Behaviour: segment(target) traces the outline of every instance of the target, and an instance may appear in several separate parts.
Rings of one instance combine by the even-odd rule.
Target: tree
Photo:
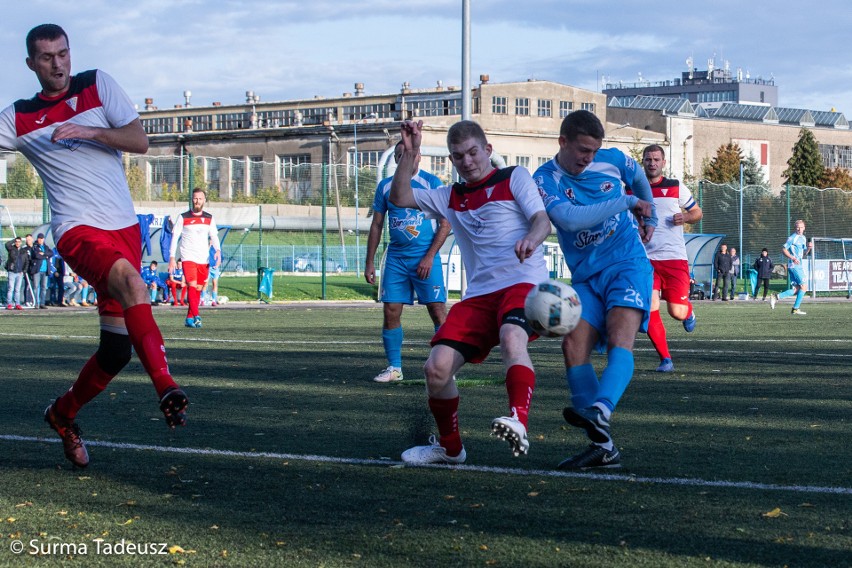
[[[9,166],[7,174],[7,181],[3,197],[8,198],[35,198],[43,196],[43,185],[33,166],[26,159],[19,155]]]
[[[148,192],[145,176],[145,172],[137,165],[131,165],[126,170],[126,177],[132,199],[138,201],[150,199]]]
[[[797,143],[793,146],[791,158],[787,161],[788,167],[782,174],[790,185],[818,187],[824,172],[824,167],[817,142],[812,132],[806,128],[802,128]]]
[[[824,188],[837,188],[847,190],[852,190],[852,177],[850,175],[848,170],[841,168],[826,168],[824,171],[819,183],[819,187]]]
[[[739,185],[740,167],[740,162],[742,159],[742,152],[739,146],[735,143],[729,142],[728,144],[720,146],[714,158],[707,164],[703,167],[702,176],[708,181],[719,184],[734,183]]]
[[[762,170],[754,154],[750,153],[743,163],[743,186],[755,186],[768,187]]]

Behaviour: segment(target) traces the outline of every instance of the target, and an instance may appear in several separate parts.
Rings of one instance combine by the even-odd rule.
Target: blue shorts
[[[805,272],[803,267],[799,265],[788,268],[788,270],[792,287],[793,286],[801,287],[802,285],[806,285],[806,277]]]
[[[600,335],[597,349],[604,349],[607,345],[606,322],[607,313],[614,307],[630,307],[644,312],[639,332],[646,332],[650,314],[653,279],[653,271],[649,259],[643,258],[618,262],[598,273],[585,282],[571,282],[580,297],[582,308],[582,319],[591,325]]]
[[[387,303],[400,303],[409,305],[413,304],[415,292],[420,304],[437,303],[446,303],[446,290],[444,285],[443,270],[440,256],[436,255],[429,277],[425,280],[419,279],[416,271],[421,258],[401,258],[394,255],[388,254],[386,259],[381,281],[380,301]]]

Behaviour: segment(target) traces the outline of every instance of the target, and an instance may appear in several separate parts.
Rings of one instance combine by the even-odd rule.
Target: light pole
[[[739,164],[740,168],[740,191],[739,214],[739,255],[742,260],[744,252],[742,247],[743,245],[743,212],[744,190],[744,161],[740,160]],[[745,279],[743,279],[744,285],[745,290]]]
[[[359,158],[357,136],[357,126],[360,121],[372,118],[377,118],[376,113],[371,113],[361,119],[355,120],[353,124],[354,130],[353,139],[354,137],[354,155],[355,177],[354,193],[355,207],[355,227],[356,249],[355,259],[356,275],[360,273],[360,244],[359,221]]]

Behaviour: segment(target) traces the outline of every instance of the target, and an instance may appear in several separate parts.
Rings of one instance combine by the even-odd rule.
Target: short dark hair
[[[478,123],[470,120],[463,120],[454,124],[449,128],[447,136],[447,142],[448,146],[458,144],[470,139],[474,139],[483,146],[488,144],[487,138],[483,129]]]
[[[205,198],[207,197],[206,191],[203,188],[199,187],[195,187],[192,191],[193,196],[196,193],[200,193],[204,194]]]
[[[35,50],[35,43],[40,40],[55,40],[60,37],[64,37],[68,43],[68,37],[63,28],[55,24],[42,24],[30,30],[26,38],[26,45],[28,56],[33,57]]]
[[[605,130],[599,118],[592,112],[585,110],[580,110],[569,113],[563,120],[561,125],[559,134],[569,140],[576,140],[577,136],[584,135],[589,136],[598,140],[602,140],[605,136]]]
[[[665,152],[661,145],[653,144],[645,147],[642,154],[643,160],[647,153],[652,152],[660,152],[664,160],[665,158]]]
[[[766,248],[762,248],[762,252],[768,252],[768,249]]]

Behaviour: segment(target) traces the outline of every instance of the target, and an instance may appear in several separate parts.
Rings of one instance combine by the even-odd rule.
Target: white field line
[[[373,339],[343,340],[337,339],[333,341],[304,340],[250,339],[230,339],[203,337],[179,336],[163,338],[167,343],[172,342],[233,344],[303,345],[356,344],[382,344],[380,337]],[[703,338],[699,341],[704,344],[753,343],[764,345],[792,343],[801,343],[801,339],[792,338],[788,339],[707,339]],[[738,351],[744,354],[765,354],[807,356],[843,357],[852,357],[852,354],[776,351],[767,351],[762,349],[754,352]],[[28,334],[31,338],[58,340],[65,339],[75,339],[98,340],[98,336],[92,335],[72,335]],[[673,350],[685,353],[719,353],[731,355],[731,351],[725,350],[691,349],[684,348]],[[529,346],[532,348],[546,344],[557,343],[562,340],[556,338],[540,338]],[[840,338],[819,340],[821,343],[852,344],[852,339]],[[669,339],[669,344],[686,343],[694,343],[695,339]],[[0,332],[0,337],[21,337],[16,333]],[[417,341],[404,341],[404,345],[422,345]],[[640,344],[649,340],[639,335],[638,340]],[[648,348],[635,348],[634,351],[652,351]]]
[[[432,464],[417,467],[433,469],[450,469],[457,471],[522,476],[564,478],[604,481],[702,487],[713,487],[760,491],[783,491],[797,493],[807,493],[852,495],[852,487],[835,487],[767,484],[758,482],[711,480],[683,478],[664,478],[598,473],[571,472],[555,470],[526,470],[518,468],[511,468],[465,465],[444,465]],[[261,452],[246,452],[193,448],[181,448],[164,446],[98,441],[88,441],[86,446],[118,449],[151,451],[165,453],[233,458],[289,460],[348,465],[358,465],[388,467],[404,467],[404,462],[387,459],[369,459],[347,458],[306,454],[296,454]],[[0,440],[19,442],[44,443],[61,443],[60,439],[7,435],[0,435]]]

